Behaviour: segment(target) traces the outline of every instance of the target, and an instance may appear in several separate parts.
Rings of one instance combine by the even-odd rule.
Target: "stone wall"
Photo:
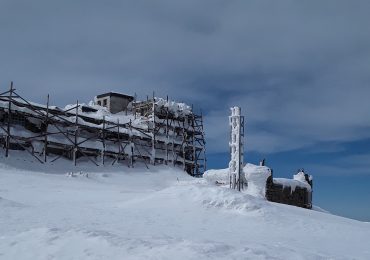
[[[281,203],[311,209],[312,207],[312,189],[309,189],[297,186],[296,187],[286,186],[280,184],[274,183],[272,174],[267,180],[266,187],[266,199],[273,202]],[[309,182],[312,188],[312,181]]]

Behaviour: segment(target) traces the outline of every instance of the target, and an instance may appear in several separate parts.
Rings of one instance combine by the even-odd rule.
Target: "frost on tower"
[[[229,122],[231,129],[230,143],[229,143],[231,155],[231,159],[229,165],[229,172],[230,188],[237,189],[240,191],[243,187],[243,179],[242,175],[243,165],[243,157],[244,149],[243,151],[244,128],[244,118],[241,114],[241,107],[231,107],[231,116],[229,116]]]

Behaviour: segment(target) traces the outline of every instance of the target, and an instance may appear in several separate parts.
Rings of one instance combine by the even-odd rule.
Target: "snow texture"
[[[209,182],[209,183],[216,184],[223,184],[225,185],[229,183],[229,169],[219,169],[217,170],[208,170],[203,174],[203,178]]]
[[[293,179],[278,178],[274,178],[273,181],[276,184],[282,185],[284,187],[291,187],[291,191],[293,192],[296,188],[296,187],[305,188],[309,191],[311,191],[311,187],[307,181],[305,180],[304,173],[302,172],[300,172],[295,175],[293,175]]]
[[[253,196],[261,198],[265,198],[266,188],[266,183],[267,179],[271,176],[271,169],[265,166],[260,166],[248,163],[243,167],[242,173],[243,171],[243,180],[249,184],[242,192],[246,193]],[[230,177],[228,169],[221,169],[219,170],[208,170],[204,173],[203,178],[212,184],[218,184],[226,186],[229,186],[230,182]]]
[[[231,189],[209,184],[206,180],[192,178],[178,169],[161,166],[147,168],[128,168],[122,165],[97,167],[82,163],[74,168],[69,161],[60,160],[52,164],[39,165],[23,153],[15,156],[13,151],[11,158],[6,159],[0,153],[0,259],[44,260],[53,259],[218,259],[370,259],[370,224],[344,218],[321,212],[269,202],[249,194],[241,193]]]
[[[155,101],[156,105],[161,106],[159,107],[164,107],[168,108],[169,112],[173,113],[176,117],[180,116],[184,116],[189,115],[192,113],[192,107],[184,103],[181,103],[169,100],[169,101],[166,100],[162,98],[155,97]]]
[[[267,178],[271,176],[271,169],[265,166],[259,166],[248,163],[247,163],[243,169],[243,170],[248,186],[246,191],[247,193],[256,197],[265,198],[266,190],[266,184]]]
[[[243,165],[243,141],[241,137],[241,111],[240,107],[230,107],[231,112],[231,116],[229,116],[229,123],[231,130],[231,136],[229,144],[231,155],[231,159],[229,163],[229,172],[231,179],[232,187],[236,188],[236,184],[239,180],[239,178],[243,178],[242,174],[239,176],[239,174]],[[246,181],[242,179],[241,182]]]

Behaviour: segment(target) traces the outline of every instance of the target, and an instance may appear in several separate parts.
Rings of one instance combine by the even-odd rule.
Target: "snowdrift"
[[[265,197],[266,184],[267,178],[271,176],[271,171],[268,167],[264,166],[258,166],[253,164],[247,163],[243,169],[243,175],[242,177],[244,181],[248,183],[248,188],[244,191],[245,193],[256,197],[263,198]],[[219,184],[228,185],[230,178],[228,169],[222,169],[220,170],[209,170],[205,172],[203,176],[209,183],[214,184]]]
[[[136,259],[352,259],[370,259],[370,251],[368,245],[370,238],[370,224],[344,218],[321,212],[268,202],[259,196],[261,190],[255,189],[255,195],[240,193],[222,186],[217,186],[209,181],[211,177],[220,174],[223,171],[211,171],[205,176],[209,179],[195,179],[178,169],[169,167],[139,168],[132,169],[120,166],[94,167],[88,164],[80,164],[76,169],[68,162],[62,161],[42,166],[31,162],[26,158],[20,161],[18,157],[6,160],[0,157],[0,259]],[[70,171],[88,173],[84,176],[69,177],[65,175]],[[260,171],[261,175],[266,177],[267,173],[266,168],[253,168]],[[246,173],[246,178],[251,178],[252,166]],[[262,180],[252,178],[257,187]]]

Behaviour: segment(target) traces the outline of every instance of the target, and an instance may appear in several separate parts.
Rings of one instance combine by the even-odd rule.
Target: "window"
[[[13,124],[15,124],[25,126],[25,117],[19,114],[15,114],[13,113],[11,114],[11,118],[10,122]]]
[[[99,101],[97,102],[100,107],[101,105],[101,101]]]
[[[104,99],[103,102],[103,106],[107,106],[107,99]]]

